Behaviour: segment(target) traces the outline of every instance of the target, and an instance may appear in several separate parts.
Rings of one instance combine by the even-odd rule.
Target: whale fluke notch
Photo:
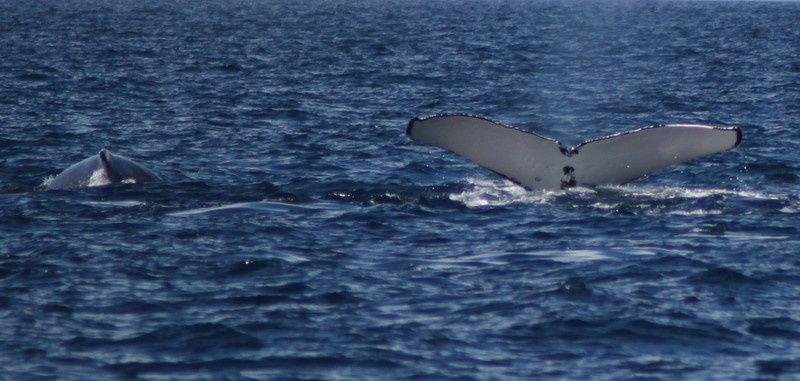
[[[89,157],[67,168],[47,183],[47,189],[53,190],[66,189],[75,189],[84,187],[115,184],[120,183],[134,183],[138,184],[150,182],[161,181],[160,177],[151,170],[124,156],[113,153],[106,149],[101,149],[98,154]]]
[[[720,127],[692,124],[656,125],[588,141],[572,147],[564,147],[558,141],[481,117],[463,114],[451,114],[426,117],[414,117],[408,124],[406,133],[414,141],[447,149],[499,174],[531,190],[550,190],[574,186],[621,185],[668,166],[737,147],[741,140],[741,130],[736,127]]]

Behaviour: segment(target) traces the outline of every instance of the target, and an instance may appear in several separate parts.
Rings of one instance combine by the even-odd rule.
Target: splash
[[[547,203],[559,194],[563,194],[563,191],[543,191],[531,192],[507,180],[498,180],[494,181],[484,180],[468,179],[469,186],[460,193],[455,193],[448,196],[450,200],[460,202],[470,208],[502,206],[515,203],[530,204],[542,204]]]
[[[44,190],[48,189],[50,185],[55,178],[54,174],[49,176],[46,176],[42,181],[36,188],[36,189],[40,190]]]

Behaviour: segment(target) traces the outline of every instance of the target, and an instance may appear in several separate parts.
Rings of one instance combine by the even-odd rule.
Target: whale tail
[[[92,186],[106,185],[120,183],[142,183],[160,181],[160,177],[149,169],[134,161],[122,155],[114,154],[108,150],[102,148],[98,154],[89,157],[69,167],[52,179],[47,185],[47,189],[73,189]]]
[[[565,147],[558,141],[480,117],[460,114],[453,114],[411,119],[405,132],[412,140],[450,150],[531,190],[561,189],[573,186],[617,185],[626,183],[668,166],[690,160],[698,157],[731,149],[741,142],[741,130],[735,127],[718,127],[690,124],[677,124],[652,126],[588,141],[572,147]]]

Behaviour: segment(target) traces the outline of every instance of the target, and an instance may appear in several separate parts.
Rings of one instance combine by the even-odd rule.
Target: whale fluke
[[[656,125],[592,140],[567,148],[558,141],[480,117],[462,114],[452,114],[410,119],[406,132],[412,140],[450,150],[531,190],[545,190],[560,189],[577,186],[620,185],[636,179],[667,166],[736,147],[741,141],[741,130],[736,127],[719,127],[691,124]]]
[[[123,183],[134,183],[138,184],[157,181],[161,180],[159,176],[147,168],[124,156],[112,153],[103,148],[98,154],[89,157],[67,168],[49,182],[46,187],[51,190],[68,189]]]

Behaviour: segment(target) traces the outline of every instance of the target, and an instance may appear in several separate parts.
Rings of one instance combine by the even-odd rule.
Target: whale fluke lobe
[[[562,147],[558,141],[494,122],[484,118],[465,115],[448,115],[423,118],[415,118],[410,121],[406,133],[412,140],[446,149],[456,153],[513,181],[532,189],[560,189],[560,180],[566,157],[561,153]]]
[[[650,127],[601,138],[580,144],[576,148],[579,153],[575,158],[577,164],[582,168],[576,175],[576,181],[580,184],[598,185],[611,184],[623,184],[665,167],[694,159],[709,154],[725,151],[738,145],[741,138],[740,129],[685,124],[674,124]]]
[[[621,133],[585,142],[573,147],[563,147],[560,142],[477,116],[454,114],[411,119],[405,132],[412,140],[450,150],[531,190],[551,190],[574,186],[589,186],[623,184],[665,167],[705,155],[728,150],[738,145],[741,140],[741,131],[735,127],[718,127],[688,124],[659,125]],[[568,174],[563,168],[570,168]]]
[[[52,179],[47,185],[47,189],[55,190],[60,189],[73,189],[85,187],[124,183],[134,183],[138,184],[157,181],[161,180],[159,176],[144,166],[122,155],[115,154],[103,148],[98,154],[89,157],[71,166]]]

